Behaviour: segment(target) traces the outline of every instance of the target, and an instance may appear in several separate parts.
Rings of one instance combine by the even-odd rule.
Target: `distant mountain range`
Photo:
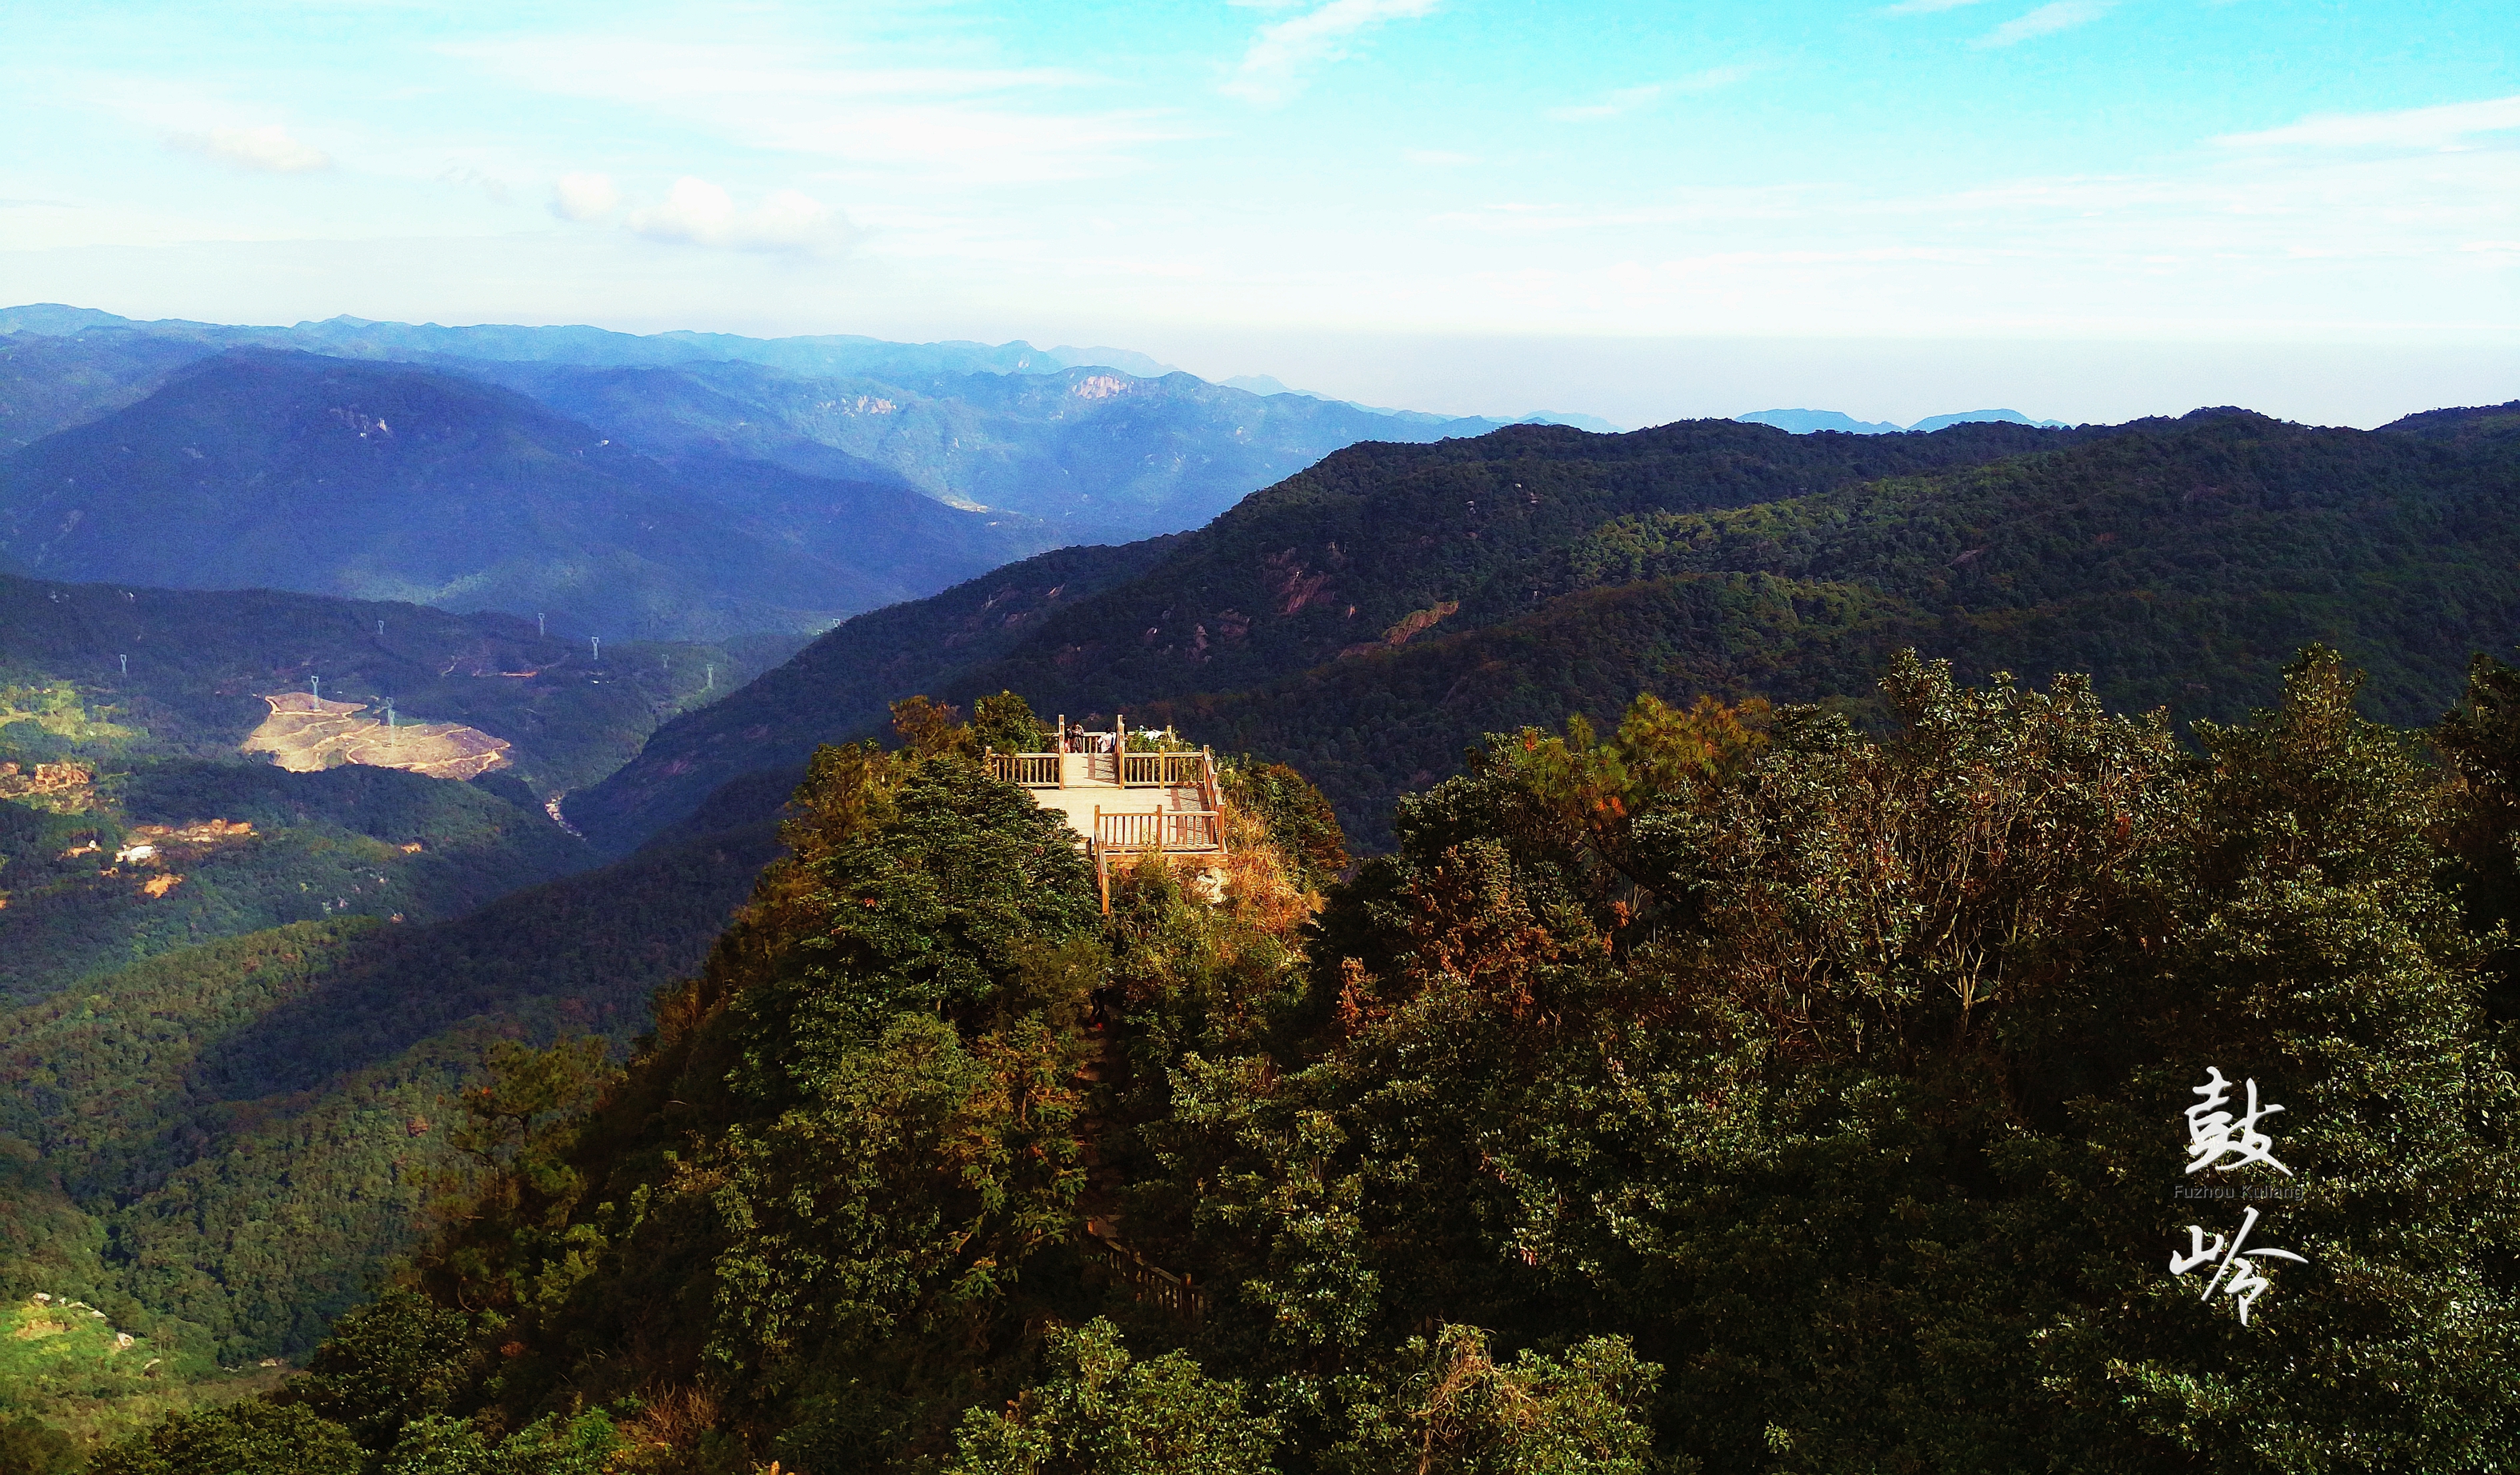
[[[1421,442],[1485,433],[1508,423],[1569,424],[1599,431],[1617,428],[1593,417],[1535,414],[1516,422],[1375,408],[1293,390],[1267,377],[1215,385],[1132,350],[949,341],[915,345],[843,335],[771,339],[684,332],[640,335],[583,327],[405,325],[343,317],[278,328],[129,320],[91,309],[40,304],[0,310],[1,343],[22,351],[32,338],[54,340],[22,369],[0,371],[0,446],[25,443],[135,399],[172,367],[213,351],[252,346],[408,363],[491,380],[535,396],[645,451],[679,454],[699,447],[758,456],[813,474],[881,473],[952,505],[1012,511],[1050,521],[1061,542],[1137,537],[1195,526],[1248,493],[1359,439]]]
[[[748,631],[817,629],[852,612],[914,597],[1058,542],[1037,520],[951,509],[880,473],[855,480],[700,451],[661,461],[633,450],[520,395],[463,377],[404,366],[245,348],[186,364],[140,402],[34,442],[0,466],[0,555],[24,573],[61,580],[201,588],[274,588],[528,614],[562,612],[570,631],[628,639],[723,638]]]
[[[847,335],[771,339],[685,332],[639,336],[587,328],[417,326],[343,318],[278,329],[129,320],[90,309],[38,305],[0,310],[0,566],[46,577],[207,588],[262,586],[556,616],[568,629],[616,637],[723,639],[744,631],[817,631],[849,614],[923,594],[1050,546],[1143,538],[1200,524],[1250,492],[1363,439],[1422,443],[1484,434],[1507,423],[1371,408],[1307,394],[1218,386],[1129,350],[955,342],[906,344]]]
[[[1857,434],[1928,433],[1960,424],[2002,423],[2064,429],[2068,423],[2049,420],[2035,421],[2011,409],[1981,410],[1930,417],[1906,426],[1890,422],[1860,422],[1840,412],[1803,409],[1771,409],[1734,417],[1739,423],[1765,425],[1799,434],[1829,430]]]

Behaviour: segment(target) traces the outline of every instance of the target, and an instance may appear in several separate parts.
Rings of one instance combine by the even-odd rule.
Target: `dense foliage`
[[[1611,519],[1657,511],[1732,507],[1807,495],[1856,480],[1993,462],[2079,435],[2000,425],[1965,425],[1929,436],[1803,436],[1728,422],[1691,422],[1616,436],[1530,425],[1428,445],[1371,442],[1350,447],[1257,494],[1198,531],[1116,548],[1068,549],[1024,560],[931,598],[848,620],[755,687],[661,729],[637,761],[571,802],[571,817],[601,843],[624,846],[690,812],[714,789],[750,770],[777,769],[785,781],[756,792],[785,798],[816,743],[853,739],[879,730],[890,702],[925,691],[963,701],[1006,688],[1023,693],[1043,717],[1131,714],[1155,698],[1231,692],[1296,675],[1354,648],[1381,648],[1429,638],[1469,591]],[[1253,732],[1181,723],[1219,746],[1315,765],[1286,744],[1314,726],[1372,727],[1373,718],[1350,700],[1297,714],[1295,731]],[[1379,737],[1407,741],[1412,726],[1438,739],[1436,773],[1451,771],[1464,742],[1525,715],[1476,708],[1413,718]],[[1332,783],[1347,825],[1382,826],[1394,788],[1370,798]],[[1584,645],[1585,658],[1619,661],[1619,650]]]
[[[585,846],[553,824],[528,795],[384,769],[353,766],[301,775],[262,766],[173,761],[139,764],[122,772],[92,768],[74,802],[41,810],[31,803],[0,801],[0,1002],[34,1000],[148,957],[293,922],[356,915],[424,922],[454,916],[585,864]],[[208,820],[247,829],[169,838]],[[154,852],[144,859],[124,860],[125,847],[144,843]]]
[[[2467,653],[2501,647],[2520,615],[2520,540],[2508,513],[2520,488],[2520,413],[2488,409],[2437,413],[2373,432],[2290,425],[2233,410],[2067,431],[1978,424],[1916,436],[1790,435],[1765,426],[1694,422],[1611,437],[1535,426],[1431,447],[1367,445],[1338,453],[1163,550],[1077,551],[840,627],[773,681],[658,732],[639,759],[572,804],[582,823],[613,844],[671,821],[750,766],[788,776],[747,791],[756,811],[788,788],[811,744],[872,731],[889,700],[922,689],[955,701],[1011,688],[1043,712],[1128,717],[1300,768],[1329,794],[1348,832],[1373,851],[1390,846],[1393,803],[1461,770],[1462,750],[1486,733],[1558,724],[1569,711],[1611,723],[1636,692],[1837,703],[1868,724],[1887,719],[1869,685],[1893,651],[1913,647],[1965,672],[2084,670],[2108,707],[2232,721],[2276,696],[2272,672],[2306,643],[2331,644],[2366,669],[2369,714],[2406,725],[2428,721],[2456,697]]]
[[[2512,1066],[2483,1006],[2500,944],[2483,868],[2511,852],[2509,669],[2486,661],[2437,749],[2357,714],[2358,674],[2316,648],[2287,668],[2281,705],[2180,742],[2161,719],[2110,716],[2081,678],[1972,689],[1909,656],[1882,682],[1880,737],[1818,708],[1637,699],[1617,727],[1499,737],[1458,777],[1400,806],[1397,847],[1323,896],[1302,886],[1305,830],[1238,807],[1235,860],[1214,894],[1150,860],[1122,871],[1107,920],[1056,822],[973,766],[932,706],[904,707],[911,748],[825,748],[797,796],[788,844],[699,977],[660,998],[655,1032],[616,1082],[570,1052],[514,1055],[467,1111],[498,1173],[394,1294],[343,1323],[296,1399],[377,1454],[581,1426],[623,1469],[836,1471],[2443,1470],[2498,1468],[2520,1452]],[[2271,1168],[2195,1178],[2184,1112],[2212,1070],[2264,1095]],[[2164,1265],[2246,1207],[2268,1259],[2252,1317]],[[2259,1196],[2186,1199],[2200,1182]]]
[[[600,1032],[621,1047],[649,1023],[648,996],[697,967],[775,842],[766,829],[657,850],[608,869],[524,889],[463,918],[428,926],[357,918],[299,924],[177,951],[0,1016],[0,1295],[21,1304],[38,1290],[104,1309],[78,1335],[0,1341],[0,1416],[19,1409],[91,1439],[278,1376],[254,1363],[302,1354],[419,1241],[430,1202],[467,1175],[460,1093],[521,1042]]]

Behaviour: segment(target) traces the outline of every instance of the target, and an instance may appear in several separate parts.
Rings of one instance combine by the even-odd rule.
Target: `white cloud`
[[[1593,104],[1547,109],[1545,116],[1561,121],[1592,121],[1615,117],[1645,109],[1669,96],[1711,91],[1731,85],[1752,74],[1758,68],[1735,65],[1708,68],[1672,81],[1614,90]]]
[[[2520,96],[2371,113],[2314,116],[2285,127],[2218,137],[2215,143],[2229,147],[2256,148],[2278,147],[2336,148],[2403,147],[2439,149],[2456,147],[2471,135],[2520,129]]]
[[[620,195],[611,178],[600,172],[572,172],[560,177],[554,184],[551,204],[551,212],[562,219],[575,222],[595,221],[610,214],[621,202]]]
[[[458,163],[447,166],[436,177],[439,183],[479,190],[491,202],[504,206],[512,202],[512,192],[506,180],[469,164]]]
[[[1901,0],[1880,10],[1879,14],[1887,16],[1901,16],[1939,13],[1980,3],[1984,0]]]
[[[2005,47],[2076,27],[2100,18],[2115,8],[2115,0],[2051,0],[2051,2],[2002,23],[1971,42],[1971,46],[1982,49]]]
[[[851,224],[834,209],[794,189],[771,193],[753,210],[739,209],[730,194],[721,187],[693,175],[678,179],[662,204],[633,210],[627,219],[630,230],[649,239],[722,248],[774,251],[828,251],[846,246],[856,234]]]
[[[1281,102],[1302,90],[1314,68],[1348,56],[1347,43],[1356,36],[1392,21],[1421,18],[1435,10],[1440,0],[1330,0],[1313,10],[1261,28],[1247,49],[1234,77],[1225,84],[1226,93],[1256,102]]]
[[[1462,167],[1482,162],[1477,156],[1451,151],[1409,149],[1401,152],[1404,162],[1422,167]]]
[[[333,159],[326,154],[293,138],[280,125],[249,128],[216,126],[205,131],[169,133],[166,138],[168,146],[247,171],[285,174],[316,171],[332,167]]]
[[[667,43],[644,39],[570,35],[450,44],[442,50],[472,62],[515,84],[547,94],[615,103],[673,119],[704,135],[746,147],[830,156],[871,172],[913,173],[930,182],[1045,184],[1107,175],[1128,169],[1132,146],[1189,136],[1182,128],[1144,112],[1072,112],[1039,101],[1097,80],[1069,69],[862,66],[830,62],[805,49],[739,43]]]

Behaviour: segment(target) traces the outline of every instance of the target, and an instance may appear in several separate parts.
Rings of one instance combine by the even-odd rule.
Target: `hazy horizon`
[[[1508,6],[1500,0],[1247,0],[1204,6],[1022,7],[976,1],[875,6],[382,8],[323,3],[61,8],[15,17],[0,112],[19,147],[0,165],[0,297],[227,323],[358,318],[1123,345],[1214,379],[1256,374],[1341,398],[1455,414],[1588,413],[1627,425],[1805,405],[1886,421],[2002,404],[2035,417],[2091,422],[2232,402],[2314,423],[2374,425],[2417,409],[2520,396],[2520,74],[2498,5],[2166,4],[2166,0],[1903,0],[1889,5]]]

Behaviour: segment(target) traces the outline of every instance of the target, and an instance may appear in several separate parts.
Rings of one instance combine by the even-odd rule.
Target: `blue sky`
[[[0,5],[0,296],[230,322],[354,316],[1124,344],[1214,377],[1258,372],[1354,398],[1462,411],[1584,410],[1628,423],[1806,403],[1897,420],[1998,402],[2072,420],[2238,401],[2304,418],[2362,424],[2441,402],[2520,396],[2520,31],[2511,3],[2370,4],[2246,0],[1900,0],[1886,4],[1547,4],[1518,0],[1267,0],[1263,3],[395,4]]]

